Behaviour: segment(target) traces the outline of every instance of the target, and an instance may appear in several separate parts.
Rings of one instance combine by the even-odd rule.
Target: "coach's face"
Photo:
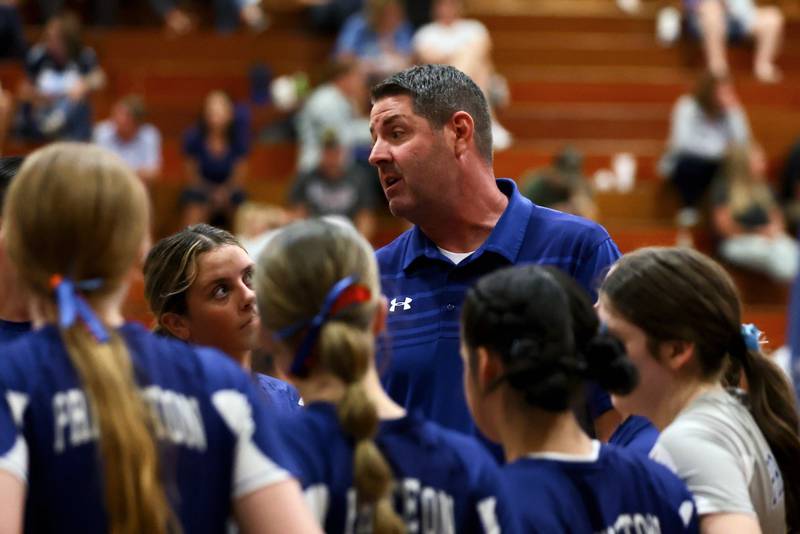
[[[371,111],[370,128],[374,144],[369,159],[370,163],[378,169],[381,184],[388,201],[390,210],[393,214],[415,222],[423,217],[426,210],[437,209],[437,203],[448,191],[448,174],[453,172],[446,164],[448,151],[442,130],[434,130],[427,120],[413,112],[411,97],[403,95],[386,97],[376,102]]]

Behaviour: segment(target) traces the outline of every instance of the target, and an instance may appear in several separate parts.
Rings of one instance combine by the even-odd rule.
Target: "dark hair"
[[[716,91],[719,85],[730,82],[728,76],[718,75],[708,72],[703,72],[697,80],[693,94],[694,98],[704,113],[710,117],[717,118],[723,114],[723,111],[718,100]]]
[[[197,224],[186,228],[157,242],[148,253],[143,270],[145,286],[145,296],[151,311],[158,322],[155,331],[163,335],[170,335],[169,331],[161,325],[161,319],[164,314],[170,312],[184,315],[188,313],[186,294],[196,279],[198,271],[198,259],[200,255],[226,245],[242,246],[236,238],[227,231],[205,224]]]
[[[741,334],[741,305],[735,285],[723,268],[710,258],[692,249],[652,247],[630,253],[618,261],[601,286],[601,296],[617,314],[643,330],[647,336],[649,352],[656,354],[660,344],[667,341],[684,341],[694,344],[694,353],[704,379],[718,379],[733,366],[743,369],[747,384],[750,410],[777,461],[784,479],[787,521],[790,532],[800,528],[800,444],[798,416],[792,391],[782,371],[758,351],[748,349]]]
[[[144,120],[146,118],[147,112],[143,97],[137,94],[129,94],[120,99],[118,103],[124,107],[130,114],[137,124],[141,124]]]
[[[406,95],[412,98],[413,112],[426,119],[434,128],[441,129],[452,117],[457,111],[465,111],[473,118],[475,125],[474,139],[479,152],[486,162],[492,164],[492,141],[490,112],[485,96],[477,84],[465,74],[451,66],[439,65],[418,65],[394,74],[371,88],[371,99],[373,103],[390,96]]]
[[[593,380],[608,390],[620,394],[629,393],[635,386],[638,378],[635,367],[627,358],[619,342],[599,331],[599,322],[588,295],[571,278],[554,268],[531,265],[504,268],[483,277],[467,292],[462,313],[463,338],[469,350],[469,366],[477,365],[475,348],[482,347],[497,355],[503,363],[506,372],[494,386],[503,381],[522,393],[528,404],[553,412],[563,411],[570,407],[586,379]]]
[[[12,180],[18,172],[24,160],[24,157],[16,156],[10,156],[6,157],[0,157],[0,215],[2,215],[3,206],[5,198],[5,194]]]

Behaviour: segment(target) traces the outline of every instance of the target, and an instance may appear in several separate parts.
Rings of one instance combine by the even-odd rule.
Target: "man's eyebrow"
[[[384,127],[404,118],[404,115],[400,113],[395,113],[390,115],[381,122],[381,126]],[[374,123],[370,125],[370,134],[374,133]]]

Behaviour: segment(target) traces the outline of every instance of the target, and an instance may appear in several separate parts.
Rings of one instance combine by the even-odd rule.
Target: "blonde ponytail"
[[[170,509],[160,478],[158,450],[149,424],[152,415],[139,393],[135,383],[129,353],[124,343],[116,333],[112,333],[109,343],[99,344],[79,322],[61,334],[71,361],[78,374],[99,430],[99,447],[103,461],[105,503],[109,520],[108,531],[112,534],[133,534],[142,533],[165,534],[179,529]]]
[[[125,281],[141,254],[149,224],[149,200],[140,180],[117,156],[96,146],[76,143],[53,143],[29,155],[6,194],[3,223],[8,254],[20,274],[20,280],[53,316],[59,315],[53,281],[61,277],[75,281],[102,281],[97,287],[87,291],[86,300],[96,310],[100,304],[113,305],[123,292]],[[81,319],[72,326],[62,329],[60,334],[91,408],[92,417],[98,431],[99,465],[104,477],[104,491],[109,533],[114,534],[163,533],[179,531],[162,486],[157,445],[149,427],[153,417],[140,395],[134,379],[131,359],[123,340],[111,330],[109,342],[101,343],[91,335]]]
[[[322,327],[319,340],[319,355],[321,362],[346,384],[346,390],[337,407],[338,417],[343,430],[354,440],[354,453],[353,457],[354,481],[359,509],[372,509],[373,533],[378,534],[403,534],[406,527],[392,506],[391,495],[394,484],[392,469],[374,441],[379,425],[377,410],[367,395],[361,380],[367,371],[374,341],[369,330],[354,327],[343,320],[328,323]]]

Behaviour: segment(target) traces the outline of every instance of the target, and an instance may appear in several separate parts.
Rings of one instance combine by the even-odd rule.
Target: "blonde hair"
[[[723,170],[722,178],[728,181],[728,198],[731,211],[735,214],[743,213],[755,204],[768,211],[776,207],[776,202],[768,185],[762,180],[758,180],[752,171],[751,158],[754,152],[762,149],[757,145],[738,145],[730,149],[726,157]]]
[[[17,267],[22,281],[37,296],[56,309],[50,279],[54,274],[78,280],[101,279],[102,287],[87,294],[90,305],[117,292],[140,252],[149,224],[148,200],[140,181],[116,156],[98,147],[75,143],[57,143],[38,150],[29,156],[9,189],[5,204],[4,226],[9,256]],[[83,324],[78,323],[59,332],[82,385],[99,428],[99,443],[109,532],[114,534],[163,533],[174,529],[175,523],[160,477],[158,450],[150,426],[152,416],[140,395],[134,381],[130,357],[124,342],[116,332],[110,331],[110,341],[102,344],[92,337]]]
[[[342,279],[352,276],[372,293],[369,301],[347,307],[323,324],[314,351],[318,367],[335,375],[346,385],[346,392],[338,404],[338,415],[341,427],[354,441],[354,482],[361,511],[373,510],[373,532],[380,534],[402,533],[406,529],[393,508],[390,496],[393,484],[393,476],[390,466],[374,441],[379,422],[376,409],[366,394],[362,381],[374,356],[374,340],[372,326],[380,296],[380,290],[377,267],[371,247],[354,229],[320,220],[309,220],[295,223],[281,230],[257,262],[255,281],[258,305],[262,321],[266,328],[275,332],[302,321],[308,321],[318,313],[332,287]],[[293,348],[297,348],[305,332],[301,331],[285,341]]]

